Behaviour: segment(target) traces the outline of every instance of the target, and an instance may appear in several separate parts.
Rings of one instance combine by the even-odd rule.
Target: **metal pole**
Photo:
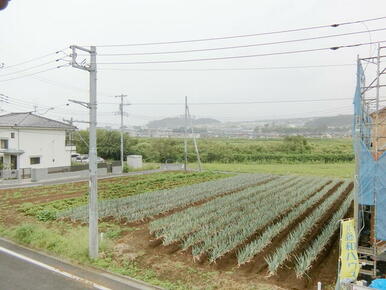
[[[123,171],[124,161],[124,148],[123,141],[124,143],[123,134],[123,95],[121,95],[120,113],[121,119],[120,137],[121,141],[120,147],[120,151],[121,165]]]
[[[358,182],[359,170],[359,156],[357,152],[355,151],[356,168],[354,182],[354,211],[355,227],[357,235],[357,244],[358,246],[359,236],[359,213],[358,215],[359,209],[358,196],[359,186]],[[359,86],[361,85],[360,80],[360,65],[359,54],[357,57],[357,85]],[[362,116],[359,116],[355,115],[354,119],[355,124],[355,128],[357,131],[357,126],[359,126],[359,123],[358,118],[362,118]],[[355,142],[359,142],[358,140],[359,136],[359,132],[355,131],[353,137],[354,139],[355,137]],[[361,93],[361,104],[363,99]]]
[[[124,162],[124,136],[123,127],[124,105],[123,101],[124,97],[128,97],[127,96],[122,94],[118,96],[115,96],[121,99],[121,102],[119,106],[119,113],[121,118],[120,133],[121,144],[120,145],[120,157],[122,170],[123,170]],[[127,103],[126,105],[128,105]]]
[[[379,109],[380,87],[380,79],[381,75],[380,68],[380,52],[381,50],[380,43],[378,43],[377,64],[377,70],[376,93],[376,112],[375,143],[375,151],[376,169],[378,172],[379,166],[378,160],[379,156],[378,155],[379,145],[378,143],[380,139],[379,136],[379,113],[380,107]],[[376,237],[377,237],[376,231],[377,227],[377,205],[378,183],[378,177],[376,172],[374,179],[374,207],[372,221],[373,219],[373,254],[375,258],[377,254],[377,241]],[[377,274],[377,259],[374,259],[373,270],[373,274],[375,278]]]
[[[376,91],[376,116],[375,139],[375,159],[378,160],[378,147],[379,149],[378,142],[379,138],[378,136],[379,116],[379,107],[380,87],[380,52],[381,48],[380,47],[380,43],[378,43],[377,65],[377,72]]]
[[[91,57],[90,64],[90,117],[89,140],[89,254],[90,258],[94,259],[98,257],[99,244],[98,237],[98,200],[97,177],[97,138],[96,134],[97,118],[97,96],[96,92],[97,88],[97,75],[96,52],[96,47],[91,45],[90,50]]]
[[[187,163],[188,159],[187,154],[187,112],[188,108],[187,103],[187,96],[185,96],[185,115],[184,138],[184,167],[185,173],[187,170]]]
[[[199,170],[200,173],[202,171],[202,167],[201,162],[199,151],[196,139],[193,127],[193,124],[192,119],[190,113],[189,106],[187,111],[190,122],[191,131],[192,135],[196,154]]]

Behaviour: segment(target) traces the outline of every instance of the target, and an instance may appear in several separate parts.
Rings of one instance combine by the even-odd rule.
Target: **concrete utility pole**
[[[200,173],[202,170],[202,166],[201,162],[200,155],[196,139],[195,133],[193,127],[193,123],[189,108],[188,106],[187,111],[190,123],[191,131],[193,139],[193,141],[195,149],[197,160]]]
[[[122,94],[118,96],[114,96],[121,99],[121,102],[119,106],[119,112],[121,119],[121,127],[120,125],[121,138],[120,157],[122,170],[123,170],[124,162],[124,137],[123,139],[124,134],[123,129],[124,129],[123,122],[123,117],[125,114],[124,109],[124,105],[131,105],[129,104],[124,104],[123,101],[124,98],[128,96]]]
[[[98,199],[97,176],[97,148],[96,137],[97,115],[97,77],[96,50],[96,46],[91,46],[89,49],[74,45],[70,47],[72,50],[72,60],[71,65],[76,68],[90,72],[90,90],[89,103],[76,101],[78,103],[88,108],[89,110],[89,189],[89,257],[95,260],[98,256],[99,247],[98,234]],[[90,54],[90,65],[77,64],[76,60],[77,56],[76,49]]]
[[[188,153],[187,146],[187,125],[188,127],[187,120],[188,109],[187,100],[187,96],[185,96],[185,112],[184,121],[185,119],[184,126],[184,170],[186,173],[187,169],[187,164],[188,160],[187,151]]]

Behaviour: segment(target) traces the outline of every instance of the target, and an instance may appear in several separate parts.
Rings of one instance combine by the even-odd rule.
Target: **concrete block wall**
[[[48,169],[46,168],[33,168],[31,171],[31,180],[32,182],[36,182],[42,180],[48,179]]]
[[[42,181],[47,180],[63,179],[76,178],[88,178],[89,174],[89,170],[84,170],[72,172],[68,172],[54,173],[49,174],[47,168],[37,168],[31,170],[31,181],[34,182]],[[97,175],[100,176],[105,176],[109,173],[107,173],[107,168],[98,168],[97,171]]]
[[[97,175],[99,176],[103,176],[107,175],[107,168],[98,168],[97,171]],[[87,172],[88,174],[88,171]]]
[[[123,170],[122,172],[122,167],[120,166],[112,166],[112,174],[122,174]]]

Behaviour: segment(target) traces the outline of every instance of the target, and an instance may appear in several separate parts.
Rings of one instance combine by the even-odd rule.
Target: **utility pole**
[[[98,199],[97,176],[97,150],[96,137],[97,115],[97,75],[96,52],[96,47],[92,45],[89,49],[74,45],[70,47],[72,50],[72,60],[71,65],[75,68],[87,71],[90,73],[90,94],[88,103],[76,101],[78,103],[88,108],[89,110],[89,185],[89,257],[92,259],[97,259],[99,250],[98,231]],[[77,49],[90,54],[90,64],[88,65],[78,64],[76,60],[77,56]]]
[[[126,96],[127,98],[127,95],[121,94],[122,95],[114,96],[121,99],[121,102],[119,106],[119,112],[121,119],[121,124],[120,129],[121,137],[120,135],[121,141],[120,153],[121,165],[123,171],[124,163],[124,137],[123,139],[124,134],[123,129],[124,129],[123,122],[123,116],[125,115],[124,110],[124,105],[130,105],[128,104],[124,104],[123,101]]]
[[[190,122],[191,131],[194,145],[197,159],[199,169],[200,173],[202,171],[202,167],[201,162],[200,155],[197,143],[196,138],[193,127],[193,123],[189,108],[188,106],[187,111]]]
[[[184,128],[184,171],[187,172],[187,164],[188,160],[187,151],[188,153],[187,144],[187,125],[188,127],[187,120],[188,109],[187,100],[187,96],[185,96],[185,105]]]

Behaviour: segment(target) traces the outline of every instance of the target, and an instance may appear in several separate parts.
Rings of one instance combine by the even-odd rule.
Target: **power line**
[[[64,49],[54,52],[37,57],[27,60],[22,62],[7,66],[3,67],[2,70],[3,70],[18,66],[28,63],[33,62],[38,60],[43,59],[49,56],[57,54],[61,52],[64,52],[65,49]]]
[[[0,101],[4,101],[6,103],[14,106],[23,107],[28,109],[35,108],[39,108],[39,110],[49,110],[53,110],[64,106],[67,104],[63,104],[55,106],[45,106],[35,103],[29,102],[4,94],[0,93]]]
[[[191,69],[137,69],[133,69],[111,68],[103,68],[99,70],[110,71],[145,71],[143,72],[150,71],[172,71],[170,72],[177,71],[238,71],[261,70],[275,70],[296,69],[319,68],[343,67],[351,66],[355,66],[357,64],[353,63],[349,63],[345,64],[335,64],[317,65],[313,65],[291,66],[287,66],[265,67],[260,67],[238,68],[213,68]]]
[[[265,104],[288,103],[296,103],[319,102],[323,102],[327,101],[329,102],[333,101],[352,100],[352,98],[327,98],[325,99],[314,99],[292,100],[273,100],[255,101],[233,102],[197,102],[189,103],[189,105],[242,105],[249,104],[247,105],[254,104]],[[166,105],[164,106],[175,105],[182,105],[185,103],[174,102],[176,103],[132,103],[130,104],[134,106],[138,105],[143,106],[149,105],[147,106],[161,106]],[[116,104],[114,103],[109,103],[102,102],[98,104]]]
[[[172,54],[188,53],[197,52],[213,51],[235,49],[246,48],[271,45],[292,43],[297,42],[324,39],[344,36],[353,35],[372,32],[385,31],[386,28],[381,28],[377,29],[353,32],[329,35],[313,37],[288,40],[271,42],[260,43],[241,45],[210,48],[195,49],[185,50],[165,51],[151,52],[124,53],[100,54],[97,56],[132,56],[149,55]]]
[[[32,73],[23,75],[18,77],[10,78],[2,80],[0,80],[0,82],[4,82],[8,81],[15,80],[31,76],[39,74],[50,71],[62,68],[67,66],[69,65],[60,65],[62,66],[58,66],[52,67],[47,69]]]
[[[13,72],[12,73],[0,74],[0,77],[3,77],[11,75],[21,73],[19,72],[23,72],[37,68],[60,61],[62,59],[55,59],[57,60],[52,60],[48,62],[47,62],[37,65],[27,68]]]
[[[230,36],[216,37],[196,39],[184,40],[165,41],[157,42],[134,43],[128,44],[122,44],[102,45],[97,46],[99,47],[117,47],[140,46],[154,45],[173,44],[184,43],[199,42],[210,41],[230,39],[250,37],[285,33],[294,32],[304,31],[316,29],[327,28],[333,27],[334,28],[341,26],[355,24],[364,22],[368,22],[386,19],[386,15],[382,17],[372,18],[368,19],[337,23],[335,24],[323,25],[306,27],[293,29],[265,32],[250,34],[236,35]]]
[[[34,76],[33,78],[39,81],[50,85],[64,88],[72,90],[81,91],[87,92],[89,90],[87,89],[70,85],[65,83],[59,82],[45,78]]]
[[[193,62],[225,60],[234,59],[249,58],[270,56],[303,53],[320,51],[331,50],[335,50],[343,48],[349,48],[363,46],[381,42],[385,42],[383,39],[382,41],[362,43],[358,43],[354,44],[344,45],[329,47],[318,48],[298,50],[286,51],[258,54],[241,55],[233,56],[202,58],[188,59],[172,60],[145,61],[123,62],[103,62],[97,63],[100,65],[129,65],[152,64],[175,63]]]

